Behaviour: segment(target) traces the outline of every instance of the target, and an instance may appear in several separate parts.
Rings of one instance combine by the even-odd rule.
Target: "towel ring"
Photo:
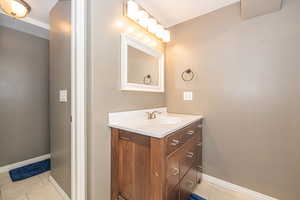
[[[182,79],[182,80],[187,81],[192,81],[194,79],[195,75],[194,72],[190,69],[185,70],[181,75]],[[190,78],[186,78],[185,75],[186,74],[191,75],[191,77]]]
[[[144,78],[143,83],[146,85],[150,85],[152,83],[152,79],[150,73],[148,76],[147,74]],[[148,81],[147,82],[147,80],[148,80]]]

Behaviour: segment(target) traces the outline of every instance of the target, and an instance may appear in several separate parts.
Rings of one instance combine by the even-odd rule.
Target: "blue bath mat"
[[[10,176],[13,182],[14,181],[18,181],[26,179],[34,176],[45,172],[50,170],[50,159],[49,159],[35,163],[9,171]]]
[[[189,199],[190,200],[207,200],[195,194],[192,194]]]

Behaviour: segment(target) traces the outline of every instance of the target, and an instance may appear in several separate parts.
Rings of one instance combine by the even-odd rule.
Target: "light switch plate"
[[[68,102],[68,94],[67,90],[60,90],[59,93],[59,102]]]
[[[193,99],[193,92],[189,91],[187,91],[183,93],[183,100],[186,101],[192,101]]]

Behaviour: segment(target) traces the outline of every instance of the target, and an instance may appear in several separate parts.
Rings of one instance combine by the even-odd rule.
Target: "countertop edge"
[[[123,127],[115,124],[109,124],[107,125],[111,128],[114,128],[127,131],[134,133],[143,135],[151,137],[158,138],[160,139],[165,137],[172,133],[189,125],[199,120],[204,119],[204,117],[199,115],[199,116],[199,118],[192,120],[189,122],[168,131],[158,135],[159,134],[154,134],[149,132],[139,131],[141,130],[132,129],[127,127]],[[198,116],[198,115],[194,115],[197,116]]]

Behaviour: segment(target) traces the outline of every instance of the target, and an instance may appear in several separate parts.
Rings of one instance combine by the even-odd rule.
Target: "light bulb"
[[[137,5],[134,1],[130,0],[127,3],[127,16],[133,20],[135,20],[135,22],[138,18],[139,8],[138,3]]]
[[[10,16],[16,18],[22,18],[26,16],[30,11],[31,9],[30,7],[25,1],[21,0],[1,0],[0,2],[0,6],[5,13]]]
[[[156,31],[157,25],[157,21],[155,19],[151,18],[148,20],[148,31],[151,33],[155,33]]]
[[[149,14],[145,11],[142,10],[138,12],[138,22],[142,27],[146,28],[148,26]]]
[[[22,16],[26,15],[27,10],[23,5],[18,2],[14,1],[12,1],[11,4],[12,8],[12,12],[16,13],[18,15]]]
[[[157,29],[155,34],[157,37],[162,39],[164,35],[164,29],[162,25],[157,25],[156,29]]]
[[[170,42],[170,31],[166,30],[164,30],[163,38],[162,38],[164,42]]]

